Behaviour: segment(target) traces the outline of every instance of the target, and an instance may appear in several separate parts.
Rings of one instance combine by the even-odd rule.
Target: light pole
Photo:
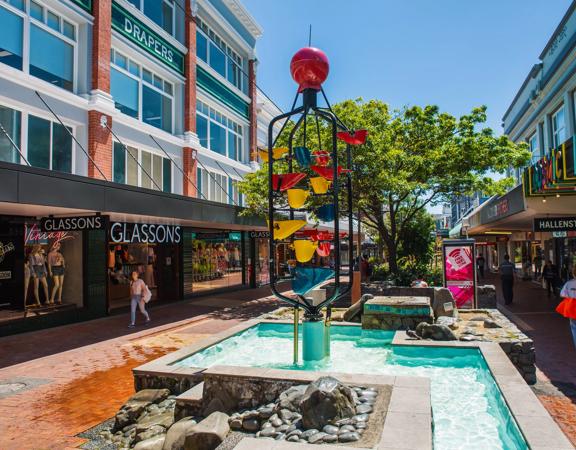
[[[462,220],[462,224],[461,226],[465,233],[465,234],[467,240],[469,238],[468,234],[468,230],[470,226],[470,223],[468,218],[463,218]]]

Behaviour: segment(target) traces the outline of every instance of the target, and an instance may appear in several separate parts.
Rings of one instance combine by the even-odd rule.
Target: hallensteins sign
[[[556,217],[534,218],[534,232],[561,232],[576,231],[576,216],[571,217]]]
[[[130,40],[165,64],[184,76],[184,54],[146,25],[136,18],[127,10],[113,1],[112,6],[112,28],[117,31]]]

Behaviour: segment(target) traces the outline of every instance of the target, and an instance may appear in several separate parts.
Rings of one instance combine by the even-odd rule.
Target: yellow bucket
[[[310,193],[306,190],[302,189],[288,189],[287,194],[288,202],[291,208],[298,209],[302,207],[305,203]]]
[[[294,240],[294,247],[297,261],[303,263],[310,261],[314,255],[315,251],[318,246],[318,242],[313,242],[309,240]]]
[[[285,239],[297,231],[304,226],[307,222],[303,220],[288,220],[284,221],[274,221],[274,240],[281,240]]]
[[[281,147],[279,148],[274,148],[273,151],[273,156],[274,160],[276,160],[283,156],[283,155],[289,151],[289,149],[285,147]],[[266,150],[259,150],[259,155],[263,162],[268,162],[269,158],[269,152]]]
[[[324,194],[328,191],[331,182],[326,179],[323,177],[311,177],[310,180],[314,193],[319,194]]]

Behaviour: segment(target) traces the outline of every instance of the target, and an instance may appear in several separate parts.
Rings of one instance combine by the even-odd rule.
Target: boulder
[[[497,308],[497,298],[496,289],[494,285],[486,285],[477,287],[478,301],[477,307],[481,309],[493,309]]]
[[[453,332],[447,326],[443,325],[433,324],[429,324],[425,322],[421,322],[416,328],[416,334],[423,339],[428,339],[440,341],[446,341],[457,340],[457,339]]]
[[[453,330],[458,329],[459,326],[456,318],[447,316],[441,316],[437,318],[436,323],[438,325],[444,325],[448,327]]]
[[[150,414],[144,415],[138,419],[137,425],[136,429],[138,434],[145,431],[154,426],[161,426],[167,430],[174,422],[174,410],[165,410],[154,414]]]
[[[290,388],[283,392],[279,395],[278,410],[286,409],[294,412],[298,412],[299,408],[300,402],[305,393],[308,386],[306,385],[297,385]]]
[[[302,421],[305,429],[323,429],[324,425],[333,424],[341,419],[351,417],[356,413],[355,406],[354,395],[351,389],[336,379],[328,376],[319,378],[310,384],[306,390],[300,402],[300,408],[302,415]]]
[[[199,423],[188,430],[185,437],[184,446],[184,450],[213,450],[223,442],[230,430],[228,423],[229,416],[221,412],[214,412]]]
[[[159,403],[167,399],[171,392],[167,389],[145,389],[138,392],[131,397],[127,402],[128,403],[136,401],[136,402]]]
[[[361,322],[361,317],[363,310],[364,303],[368,300],[374,298],[374,296],[370,294],[363,294],[360,300],[348,308],[344,313],[343,318],[345,322]]]
[[[185,419],[187,420],[181,420],[171,426],[166,434],[166,438],[163,445],[162,450],[181,450],[184,446],[186,435],[192,427],[198,423],[194,420]]]
[[[133,402],[128,402],[122,406],[118,413],[115,416],[115,421],[112,432],[115,432],[123,429],[127,426],[133,424],[146,410],[148,403],[144,402],[135,401]]]
[[[166,429],[163,427],[159,425],[154,425],[147,430],[140,433],[135,436],[134,442],[136,443],[147,440],[154,437],[165,433]]]
[[[434,295],[432,305],[434,316],[436,318],[443,316],[453,317],[457,317],[457,312],[456,303],[454,299],[452,294],[449,289],[441,287],[442,288],[434,288]]]
[[[140,442],[135,445],[134,450],[162,450],[165,439],[165,435],[159,435]]]

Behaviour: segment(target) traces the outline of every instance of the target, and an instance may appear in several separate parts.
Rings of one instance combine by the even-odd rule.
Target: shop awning
[[[458,222],[449,232],[449,237],[452,238],[456,238],[461,237],[462,222]]]

